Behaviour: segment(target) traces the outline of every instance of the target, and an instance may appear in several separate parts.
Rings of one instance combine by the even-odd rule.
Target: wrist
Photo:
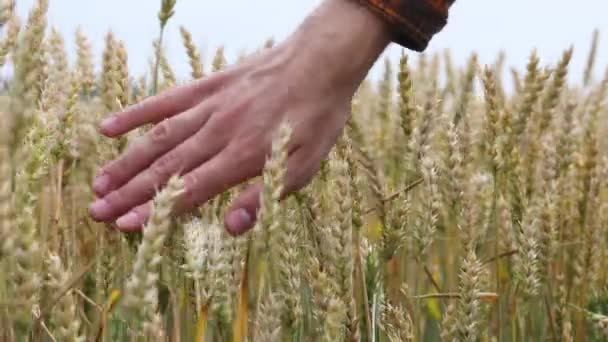
[[[310,67],[303,66],[302,72],[308,76],[323,77],[331,87],[345,87],[353,93],[380,55],[391,41],[390,31],[382,19],[353,0],[325,0],[312,14],[308,16],[295,32],[286,42],[287,48],[300,58],[312,62]]]

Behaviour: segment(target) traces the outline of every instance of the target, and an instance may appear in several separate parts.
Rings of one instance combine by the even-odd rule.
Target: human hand
[[[110,117],[101,124],[101,132],[108,137],[118,137],[144,124],[156,124],[151,130],[132,144],[123,155],[104,166],[93,184],[93,189],[99,198],[90,207],[91,216],[98,221],[115,221],[120,230],[129,231],[140,229],[150,215],[151,201],[159,187],[165,184],[172,175],[178,173],[184,177],[186,191],[176,206],[176,214],[186,212],[228,189],[260,174],[270,149],[275,130],[284,119],[288,119],[293,133],[289,144],[284,196],[306,185],[318,170],[322,161],[334,145],[348,118],[351,97],[373,63],[389,41],[387,30],[379,19],[349,0],[327,0],[282,44],[253,56],[241,63],[204,79],[195,81],[150,98]],[[260,184],[253,184],[239,196],[226,213],[225,222],[230,233],[239,235],[253,226],[259,206]]]

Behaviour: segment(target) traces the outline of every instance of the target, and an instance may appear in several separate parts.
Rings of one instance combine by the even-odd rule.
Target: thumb
[[[261,205],[261,194],[263,190],[263,180],[249,186],[244,190],[230,206],[225,215],[225,226],[229,233],[235,236],[242,234],[251,229],[255,224],[257,219],[257,215]],[[313,155],[312,157],[303,150],[299,149],[291,155],[287,162],[287,172],[285,176],[284,188],[281,195],[281,200],[289,195],[305,186],[311,179],[320,166],[320,157]]]
[[[263,188],[263,184],[261,181],[247,187],[230,206],[225,215],[225,225],[229,233],[235,236],[242,234],[250,229],[254,226],[257,217],[257,213],[260,207],[260,196]]]

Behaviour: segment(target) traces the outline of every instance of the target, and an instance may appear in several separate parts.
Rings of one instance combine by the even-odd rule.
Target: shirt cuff
[[[449,9],[454,0],[357,0],[361,3],[376,13],[383,17],[385,21],[389,24],[393,32],[393,41],[407,48],[420,52],[424,51],[433,37],[443,29],[447,23]]]

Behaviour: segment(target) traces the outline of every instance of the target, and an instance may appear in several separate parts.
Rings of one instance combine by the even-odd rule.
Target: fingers
[[[212,197],[247,179],[254,177],[260,170],[251,159],[248,163],[239,163],[246,160],[239,158],[234,158],[234,154],[224,152],[218,154],[206,163],[184,176],[186,192],[176,206],[175,212],[183,213],[205,202]],[[113,212],[110,216],[103,213],[102,220],[113,220],[116,212],[120,212],[119,217],[116,223],[119,229],[125,231],[137,230],[143,226],[148,219],[151,211],[149,203],[145,203],[126,213],[124,208],[133,207],[130,201],[118,195],[110,194],[105,202],[112,207]],[[130,191],[131,194],[135,194],[135,188],[123,191]],[[263,153],[261,161],[263,165]],[[152,195],[157,192],[153,190]]]
[[[159,122],[166,118],[173,116],[187,110],[207,97],[225,81],[227,74],[221,73],[217,73],[203,80],[192,82],[188,84],[171,89],[165,92],[146,99],[139,103],[127,108],[121,112],[115,113],[103,121],[100,126],[101,133],[109,137],[114,137],[119,136],[145,124]]]
[[[151,214],[153,202],[151,200],[145,204],[139,206],[122,216],[116,220],[116,224],[119,229],[124,232],[134,232],[140,230],[147,221]]]
[[[177,204],[175,210],[177,214],[189,211],[193,208],[204,203],[211,198],[220,193],[259,174],[263,167],[265,154],[263,149],[252,149],[239,153],[235,151],[235,147],[228,147],[205,163],[183,176],[185,184],[185,193]],[[142,217],[147,211],[138,207],[133,216],[131,212],[121,217],[121,222],[116,222],[120,229],[130,230],[139,228],[149,217]],[[124,209],[130,205],[119,202],[118,197],[113,199],[115,208]],[[255,150],[255,153],[247,152]]]
[[[215,108],[211,101],[192,108],[181,114],[161,122],[130,146],[122,156],[104,167],[99,177],[94,181],[93,188],[97,196],[101,197],[105,196],[110,192],[121,187],[132,178],[149,166],[157,159],[190,137],[205,125]]]
[[[230,207],[230,209],[226,212],[224,220],[227,231],[236,236],[252,228],[257,217],[257,213],[260,207],[260,198],[263,188],[263,183],[261,181],[250,186],[245,190],[244,190]]]
[[[133,208],[152,199],[156,193],[168,180],[173,174],[185,174],[197,166],[203,164],[221,150],[225,144],[228,137],[215,137],[209,134],[207,127],[202,130],[156,160],[145,170],[130,180],[123,186],[111,192],[106,196],[93,203],[90,209],[91,216],[97,221],[111,221],[125,214]]]

